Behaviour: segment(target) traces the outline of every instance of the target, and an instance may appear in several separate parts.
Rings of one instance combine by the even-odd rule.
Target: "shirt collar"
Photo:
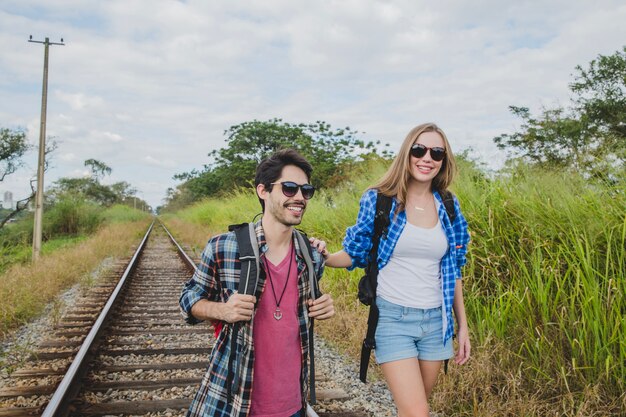
[[[266,240],[264,231],[261,220],[258,220],[254,225],[257,241],[259,248],[260,254],[264,254],[269,248]],[[303,248],[300,248],[298,241],[295,237],[296,229],[295,231],[295,227],[292,232],[292,243],[294,246],[297,259],[304,259],[302,253]]]

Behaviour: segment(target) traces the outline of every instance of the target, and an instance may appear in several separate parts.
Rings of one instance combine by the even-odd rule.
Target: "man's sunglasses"
[[[303,198],[307,200],[313,197],[315,191],[315,187],[310,184],[303,184],[301,185],[291,181],[286,181],[282,182],[270,183],[273,185],[277,184],[281,184],[283,194],[287,197],[294,197],[297,193],[299,188],[301,190]]]
[[[413,145],[410,150],[411,155],[416,158],[421,158],[425,156],[427,151],[430,151],[430,155],[433,160],[438,162],[443,160],[445,156],[445,148],[441,147],[427,147],[423,145],[418,143]]]

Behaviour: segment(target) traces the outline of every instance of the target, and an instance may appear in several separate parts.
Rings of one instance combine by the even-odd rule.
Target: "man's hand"
[[[254,308],[254,304],[256,303],[256,297],[251,295],[245,295],[235,292],[228,300],[227,302],[222,304],[221,309],[220,319],[229,323],[234,323],[240,321],[247,321],[251,320]]]
[[[308,301],[309,309],[309,317],[321,320],[325,320],[334,316],[335,312],[332,297],[328,294],[324,294],[319,298],[314,301],[310,300]]]

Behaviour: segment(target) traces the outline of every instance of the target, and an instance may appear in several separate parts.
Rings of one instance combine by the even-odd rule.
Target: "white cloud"
[[[71,172],[69,176],[72,177],[87,178],[91,176],[91,172],[89,170],[85,169],[76,169],[72,171]]]
[[[115,133],[109,132],[96,132],[95,135],[98,135],[107,140],[111,142],[119,142],[124,140],[124,138],[120,135]]]
[[[145,160],[148,164],[160,167],[170,168],[174,168],[176,165],[173,161],[169,160],[160,160],[153,157],[149,155],[148,155],[143,158],[144,162]]]
[[[87,110],[96,111],[98,107],[102,106],[103,102],[102,98],[95,96],[90,96],[80,93],[69,93],[62,91],[56,91],[55,93],[60,101],[67,103],[73,111]]]
[[[76,155],[73,153],[66,153],[61,155],[60,154],[60,159],[63,161],[69,162],[74,161],[77,159]]]

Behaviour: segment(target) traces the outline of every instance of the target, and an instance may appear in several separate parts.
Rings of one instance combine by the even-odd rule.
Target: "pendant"
[[[424,211],[425,209],[421,207],[415,206],[414,206],[416,210],[420,211]]]
[[[279,307],[278,306],[273,314],[273,315],[276,320],[281,320],[283,316],[281,311]]]

